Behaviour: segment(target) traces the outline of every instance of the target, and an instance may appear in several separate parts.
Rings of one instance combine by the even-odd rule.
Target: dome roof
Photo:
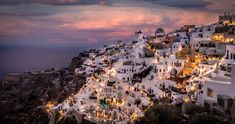
[[[142,33],[140,30],[135,33],[138,34]]]
[[[157,28],[155,33],[164,33],[165,32],[162,28],[158,28],[158,30]]]

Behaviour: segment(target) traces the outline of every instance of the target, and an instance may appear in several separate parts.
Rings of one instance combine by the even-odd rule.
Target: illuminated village
[[[228,12],[218,17],[218,22],[208,25],[199,26],[191,25],[186,25],[179,29],[168,33],[165,32],[163,28],[157,28],[154,35],[146,36],[140,31],[135,31],[135,40],[131,42],[118,41],[117,45],[107,45],[99,49],[92,49],[82,52],[86,59],[81,67],[75,69],[75,75],[83,74],[87,75],[86,84],[82,87],[78,93],[72,94],[67,99],[60,103],[54,102],[49,102],[45,107],[51,116],[50,122],[54,124],[55,117],[64,118],[74,115],[78,122],[83,118],[96,123],[114,123],[118,124],[135,123],[135,121],[144,116],[145,111],[155,103],[162,99],[169,99],[170,103],[174,105],[190,102],[202,106],[208,111],[213,111],[220,114],[224,118],[231,118],[231,109],[233,104],[233,100],[235,96],[235,15]]]

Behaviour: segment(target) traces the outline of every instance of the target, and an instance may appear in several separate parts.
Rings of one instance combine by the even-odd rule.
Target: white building
[[[191,35],[190,38],[190,44],[194,49],[199,47],[200,43],[204,41],[211,41],[212,39],[213,34],[215,29],[215,25],[208,25],[206,26],[202,26],[195,29],[196,30],[189,35]]]
[[[171,54],[173,55],[168,55],[167,57],[163,58],[162,59],[160,63],[160,67],[157,63],[157,69],[163,69],[162,70],[166,69],[167,76],[170,76],[170,72],[173,70],[177,71],[176,72],[176,74],[180,73],[183,69],[184,68],[185,60],[181,59],[177,59],[175,55],[176,54]],[[161,75],[158,76],[164,76],[160,74],[162,73],[157,73]],[[166,73],[161,72],[164,74]],[[157,70],[159,71],[161,70]]]
[[[173,42],[172,44],[172,48],[171,49],[173,53],[175,53],[181,50],[182,50],[183,43],[181,42]]]
[[[189,42],[189,37],[186,32],[178,32],[178,37],[179,35],[178,39],[179,39],[181,43],[186,44],[190,43]]]
[[[128,82],[132,80],[133,76],[134,73],[138,73],[143,67],[143,64],[131,61],[124,61],[122,65],[118,67],[117,73],[117,77],[120,81],[121,80],[125,82]]]
[[[234,44],[232,45],[226,45],[226,49],[225,58],[224,62],[225,60],[225,63],[229,64],[227,65],[234,63],[235,59],[235,45]]]
[[[136,32],[135,31],[136,40],[139,42],[144,41],[144,36],[142,32],[140,31]]]
[[[160,62],[156,64],[156,75],[157,79],[163,79],[169,76],[169,73],[167,72],[168,70],[168,65],[162,62]]]
[[[160,28],[158,28],[157,30],[156,28],[155,34],[155,38],[153,42],[155,43],[159,43],[163,41],[165,37],[166,34],[165,33],[164,29]]]
[[[222,60],[221,65],[219,69],[212,72],[208,74],[209,75],[202,78],[204,81],[204,86],[202,91],[199,97],[199,102],[200,104],[204,104],[206,102],[212,102],[216,103],[218,99],[219,98],[221,97],[232,98],[230,99],[234,98],[235,94],[235,90],[234,92],[235,86],[235,63],[235,45],[227,45],[226,49],[226,53],[224,57],[226,59]]]
[[[219,74],[214,77],[206,79],[204,83],[204,87],[199,97],[199,103],[205,107],[207,111],[208,110],[212,110],[212,109],[223,113],[227,113],[224,111],[231,111],[232,101],[235,96],[235,90],[234,92],[235,86],[235,64],[233,64],[232,67],[232,73],[230,76],[220,75]],[[215,106],[215,103],[217,103],[217,106]]]
[[[199,75],[203,75],[203,74],[216,68],[217,63],[219,63],[219,60],[217,59],[213,59],[199,63],[198,68],[197,67],[196,71]]]

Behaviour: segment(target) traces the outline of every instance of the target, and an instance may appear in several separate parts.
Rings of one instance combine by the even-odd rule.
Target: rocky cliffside
[[[68,96],[72,93],[76,93],[82,86],[86,81],[86,75],[78,75],[76,76],[73,74],[74,70],[77,66],[81,66],[84,60],[83,57],[79,56],[72,59],[71,65],[67,68],[55,69],[51,69],[43,71],[33,72],[28,72],[21,74],[8,74],[1,80],[0,85],[0,123],[5,124],[5,123],[12,124],[45,124],[49,122],[48,116],[43,106],[49,101],[54,101],[61,102]]]
[[[74,72],[74,69],[82,65],[85,60],[86,57],[89,57],[87,55],[82,52],[81,52],[78,57],[74,57],[71,62],[70,66],[68,68],[69,73],[70,72]]]

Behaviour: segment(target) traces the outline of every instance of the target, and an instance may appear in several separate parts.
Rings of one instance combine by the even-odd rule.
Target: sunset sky
[[[84,46],[118,40],[129,40],[133,38],[134,32],[139,29],[143,31],[146,34],[152,34],[157,27],[163,27],[167,32],[187,24],[195,24],[197,25],[211,23],[216,21],[218,14],[221,14],[225,11],[235,12],[235,2],[232,0],[128,0],[128,2],[123,0],[0,0],[0,45],[18,45],[41,46],[53,45],[58,46],[66,46],[75,45]]]
[[[134,40],[134,32],[138,30],[142,31],[147,35],[153,34],[158,27],[162,27],[168,32],[187,24],[193,24],[198,25],[205,24],[209,24],[217,21],[218,15],[226,11],[230,11],[231,13],[235,13],[235,0],[130,0],[126,1],[122,0],[0,0],[0,54],[1,58],[0,65],[0,77],[6,73],[13,72],[22,72],[29,69],[40,69],[45,68],[67,66],[70,62],[72,57],[77,56],[80,50],[97,47],[112,43],[118,40],[129,41]]]

